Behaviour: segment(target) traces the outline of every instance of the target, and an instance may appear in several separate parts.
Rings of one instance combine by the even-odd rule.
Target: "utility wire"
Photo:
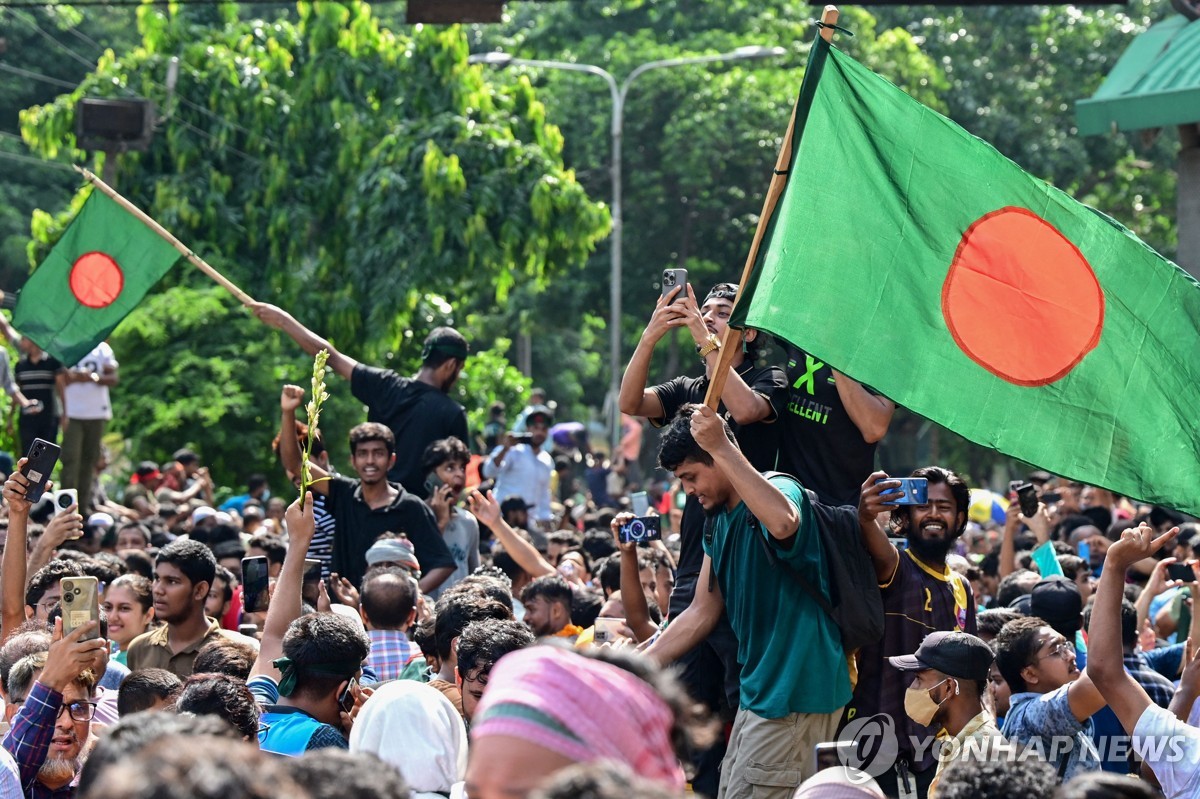
[[[63,88],[73,89],[77,88],[77,84],[42,74],[12,66],[0,61],[0,71],[3,71]]]
[[[48,161],[34,157],[15,153],[11,153],[0,150],[0,159],[4,159],[46,167],[64,170],[69,172],[74,170],[71,166],[60,162]]]

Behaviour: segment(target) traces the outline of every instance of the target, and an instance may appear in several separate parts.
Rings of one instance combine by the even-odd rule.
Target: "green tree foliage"
[[[218,22],[145,5],[138,10],[142,44],[119,56],[109,52],[77,91],[22,113],[24,138],[45,157],[74,153],[73,105],[80,96],[137,94],[155,99],[165,116],[150,151],[120,156],[119,189],[251,294],[282,305],[351,354],[369,362],[410,368],[426,331],[449,318],[467,319],[460,305],[502,303],[515,286],[538,286],[575,270],[607,230],[608,218],[561,162],[562,138],[526,80],[497,87],[466,63],[466,44],[460,29],[417,28],[407,36],[380,28],[364,2],[299,4],[297,22],[237,21],[227,6]],[[283,363],[290,364],[291,344],[281,351],[273,333],[234,309],[220,314],[206,279],[184,264],[163,280],[166,290],[117,332],[126,388],[115,399],[139,410],[120,415],[121,431],[160,453],[191,435],[229,460],[222,478],[263,465]],[[524,385],[503,361],[508,342],[481,337],[463,387],[473,411],[489,396],[516,402]],[[34,261],[39,260],[67,224],[71,213],[35,215]],[[181,59],[178,87],[171,95],[164,86],[169,58]],[[442,297],[437,313],[427,313],[431,296]],[[346,407],[351,422],[361,420],[361,409]],[[339,409],[336,381],[330,420]]]

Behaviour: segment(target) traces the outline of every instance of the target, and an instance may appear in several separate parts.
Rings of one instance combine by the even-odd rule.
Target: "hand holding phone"
[[[900,487],[891,489],[881,496],[882,504],[901,506],[919,506],[928,504],[928,483],[927,478],[909,478],[884,478],[899,481]]]
[[[677,301],[682,297],[686,296],[688,279],[688,270],[683,268],[676,268],[663,270],[661,285],[661,293],[664,297],[668,295],[678,287],[680,290],[671,302],[672,304]]]
[[[58,445],[40,438],[35,438],[26,456],[24,465],[21,469],[21,473],[27,478],[29,483],[25,492],[25,498],[32,504],[36,504],[42,497],[54,467],[58,460],[61,451]]]
[[[83,634],[79,640],[88,640],[100,637],[99,624],[99,589],[97,577],[64,577],[61,581],[62,598],[61,603],[64,636],[92,621],[98,622],[96,627]]]
[[[243,592],[243,606],[244,612],[253,613],[265,612],[268,608],[269,602],[269,572],[267,559],[264,555],[242,558]]]

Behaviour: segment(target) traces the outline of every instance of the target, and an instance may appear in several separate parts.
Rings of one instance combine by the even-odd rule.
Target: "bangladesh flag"
[[[914,100],[885,80],[818,38],[797,104],[790,171],[730,323],[769,331],[962,436],[1052,472],[1154,503],[1200,515],[1200,285],[1114,221],[1028,174],[986,143]]]
[[[13,326],[66,365],[75,364],[98,344],[138,305],[147,292],[179,260],[180,252],[101,191],[94,190],[50,254],[29,278],[19,295],[13,317]]]

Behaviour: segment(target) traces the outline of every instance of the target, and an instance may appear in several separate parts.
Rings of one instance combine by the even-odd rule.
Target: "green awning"
[[[1125,131],[1137,130],[1200,122],[1200,20],[1192,21],[1180,15],[1157,24],[1135,38],[1092,98],[1076,102],[1076,109],[1079,132],[1085,135],[1109,133],[1114,128]]]

